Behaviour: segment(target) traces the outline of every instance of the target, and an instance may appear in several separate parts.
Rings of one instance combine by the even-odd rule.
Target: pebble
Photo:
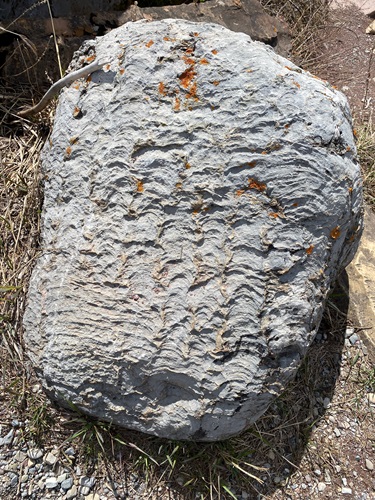
[[[318,490],[319,492],[323,492],[326,488],[326,484],[323,482],[319,482],[318,485]]]
[[[327,396],[325,399],[324,397],[323,403],[323,407],[326,409],[328,409],[331,402],[331,401]]]
[[[49,452],[45,455],[44,460],[44,462],[48,465],[52,466],[56,463],[58,459],[53,453]]]
[[[11,429],[7,435],[3,438],[0,438],[0,446],[7,445],[11,444],[15,432],[14,429]]]
[[[84,496],[87,496],[90,492],[90,488],[86,486],[80,486],[79,491],[80,494]]]
[[[100,498],[99,494],[96,493],[92,494],[92,493],[86,496],[86,500],[100,500]],[[244,491],[242,494],[242,499],[246,500],[248,497],[249,496],[244,497],[243,495]]]
[[[90,489],[92,489],[95,484],[95,478],[90,478],[86,476],[82,476],[79,480],[80,487],[81,486],[87,487]]]
[[[57,487],[58,486],[58,482],[56,477],[48,477],[45,481],[45,485],[46,489],[53,489]]]
[[[73,478],[69,477],[61,482],[61,488],[64,490],[68,490],[72,487],[73,483]]]
[[[21,451],[17,451],[14,456],[14,459],[19,462],[23,462],[27,456],[26,453],[25,453]]]
[[[37,460],[41,458],[43,455],[43,451],[39,449],[35,448],[33,449],[29,449],[27,452],[27,456],[33,460]]]
[[[371,471],[374,469],[374,465],[372,461],[370,459],[366,459],[365,462],[366,468]]]
[[[74,485],[73,485],[70,490],[67,491],[66,496],[66,500],[70,500],[74,499],[77,495],[78,494],[77,487]]]
[[[350,336],[349,340],[351,345],[355,345],[358,342],[359,338],[357,334],[354,334]]]
[[[336,436],[336,437],[340,437],[341,436],[341,432],[338,428],[334,428],[334,432]]]
[[[341,493],[344,494],[352,494],[352,489],[348,487],[342,487]]]

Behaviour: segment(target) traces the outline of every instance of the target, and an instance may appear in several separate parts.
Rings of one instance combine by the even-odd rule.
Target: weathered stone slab
[[[48,393],[62,404],[73,403],[87,413],[133,429],[174,439],[217,440],[236,434],[258,419],[295,373],[318,328],[328,290],[340,270],[349,263],[357,247],[362,228],[362,191],[349,110],[345,97],[324,82],[304,72],[262,44],[217,25],[168,20],[150,23],[144,21],[128,24],[91,43],[77,57],[90,56],[94,49],[98,58],[110,61],[105,70],[94,73],[89,81],[72,84],[60,97],[52,136],[44,151],[45,201],[43,209],[42,252],[32,275],[24,321],[26,347]]]

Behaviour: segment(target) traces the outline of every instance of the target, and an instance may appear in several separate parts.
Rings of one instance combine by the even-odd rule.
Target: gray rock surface
[[[24,320],[26,347],[47,392],[65,406],[71,401],[84,412],[126,427],[174,439],[219,440],[240,432],[256,420],[293,377],[317,331],[329,288],[341,268],[347,265],[356,250],[362,229],[362,186],[347,102],[344,96],[320,80],[304,72],[262,44],[217,25],[168,20],[150,23],[144,21],[128,24],[83,48],[75,59],[90,55],[94,49],[98,58],[110,60],[105,70],[94,73],[89,81],[74,84],[60,96],[53,133],[44,151],[45,199],[43,210],[42,253],[32,274]]]

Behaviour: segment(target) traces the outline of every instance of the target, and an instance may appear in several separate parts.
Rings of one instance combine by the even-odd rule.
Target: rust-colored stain
[[[300,84],[297,82],[293,80],[292,84],[293,83],[297,88],[300,88]]]
[[[95,55],[90,55],[92,56],[89,56],[84,60],[88,63],[90,63],[94,61],[96,57]]]
[[[255,167],[257,162],[255,161],[257,160],[252,160],[254,161],[247,162],[247,165],[252,168]]]
[[[284,127],[285,129],[289,129],[290,125],[289,124],[285,124]]]
[[[238,189],[236,192],[236,196],[242,196],[245,192],[245,190],[243,189]]]
[[[75,136],[71,138],[70,139],[69,141],[71,145],[73,145],[77,143],[79,139],[79,137],[77,136]]]
[[[314,247],[314,245],[310,245],[305,251],[306,251],[306,254],[311,255],[313,251]]]
[[[292,204],[293,207],[297,207],[300,205],[296,202]]]
[[[75,83],[74,85],[73,83],[73,88],[77,90],[81,89],[80,88],[80,84],[79,83]]]
[[[73,113],[73,117],[75,117],[75,118],[79,116],[81,113],[81,109],[79,107],[75,107]]]
[[[154,41],[152,40],[150,40],[144,45],[148,48],[150,48],[154,43]]]
[[[248,180],[248,184],[250,189],[255,189],[262,192],[263,190],[264,192],[266,188],[266,184],[264,183],[259,182],[252,178],[249,178]]]
[[[87,75],[86,82],[91,82],[92,81],[92,77],[91,73],[88,77]]]
[[[341,232],[339,226],[336,226],[335,228],[331,230],[330,235],[331,238],[335,240],[339,238],[341,234]]]
[[[68,157],[70,156],[72,152],[72,149],[69,145],[66,149],[66,156]]]
[[[158,86],[158,90],[161,95],[165,96],[166,94],[165,86],[163,82],[160,82]]]
[[[354,137],[357,137],[358,135],[357,130],[355,129],[353,129],[353,133]]]
[[[194,52],[194,48],[190,47],[188,47],[185,51],[186,54],[192,54]]]
[[[191,66],[190,66],[181,74],[180,74],[178,78],[180,79],[181,83],[182,86],[186,89],[187,89],[196,75],[196,73],[193,67]]]
[[[185,63],[186,64],[190,66],[194,65],[195,64],[195,60],[193,58],[189,57],[188,57],[184,55],[183,57],[182,55],[182,58]]]
[[[213,84],[213,85],[217,86],[221,83],[217,80],[216,80],[212,82]]]
[[[262,154],[263,155],[267,155],[268,152],[266,151],[262,151],[261,155]]]
[[[349,186],[348,191],[350,194],[353,192],[353,188],[351,187],[350,188]]]
[[[279,214],[275,212],[274,212],[267,214],[271,217],[275,218],[275,219],[279,217]]]
[[[106,64],[104,67],[105,72],[106,71],[109,71],[111,67],[111,65],[110,64]]]
[[[186,99],[187,99],[194,98],[192,99],[198,100],[196,93],[197,91],[197,83],[195,82],[189,87],[189,91],[186,95]]]
[[[195,37],[198,37],[199,35],[199,33],[197,32],[195,32],[193,33]]]
[[[144,191],[144,186],[142,181],[141,180],[137,180],[137,192],[141,193],[142,192]]]
[[[351,151],[351,147],[349,146],[347,146],[346,149],[347,152],[350,152]]]
[[[164,36],[163,39],[163,40],[168,41],[170,41],[170,38],[168,36]]]
[[[191,167],[191,164],[187,162],[185,164],[185,168],[188,169],[192,168]]]
[[[292,71],[292,68],[288,66],[284,66],[287,70]]]
[[[125,69],[123,68],[122,67],[119,71],[122,76],[125,72]]]
[[[214,49],[210,52],[212,52],[212,54],[216,55],[218,52],[216,49]]]
[[[182,184],[183,183],[179,182],[177,183],[176,184],[176,189],[181,189],[182,188]]]
[[[173,107],[174,111],[179,111],[180,109],[180,99],[177,97],[175,97],[174,103]]]
[[[203,58],[198,62],[203,65],[208,65],[209,63],[209,61],[205,58]]]

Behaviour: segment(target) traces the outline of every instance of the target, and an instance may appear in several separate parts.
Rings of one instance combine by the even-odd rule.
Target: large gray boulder
[[[362,228],[361,182],[348,106],[345,96],[248,37],[217,25],[167,20],[150,23],[142,21],[125,25],[80,50],[75,62],[96,52],[98,59],[110,61],[103,71],[95,72],[89,81],[74,84],[60,96],[53,133],[44,150],[45,200],[43,209],[42,252],[32,275],[24,321],[27,350],[47,392],[64,406],[71,402],[84,412],[119,425],[167,438],[215,441],[239,433],[260,417],[296,372],[318,328],[327,294],[338,273],[353,258]]]

